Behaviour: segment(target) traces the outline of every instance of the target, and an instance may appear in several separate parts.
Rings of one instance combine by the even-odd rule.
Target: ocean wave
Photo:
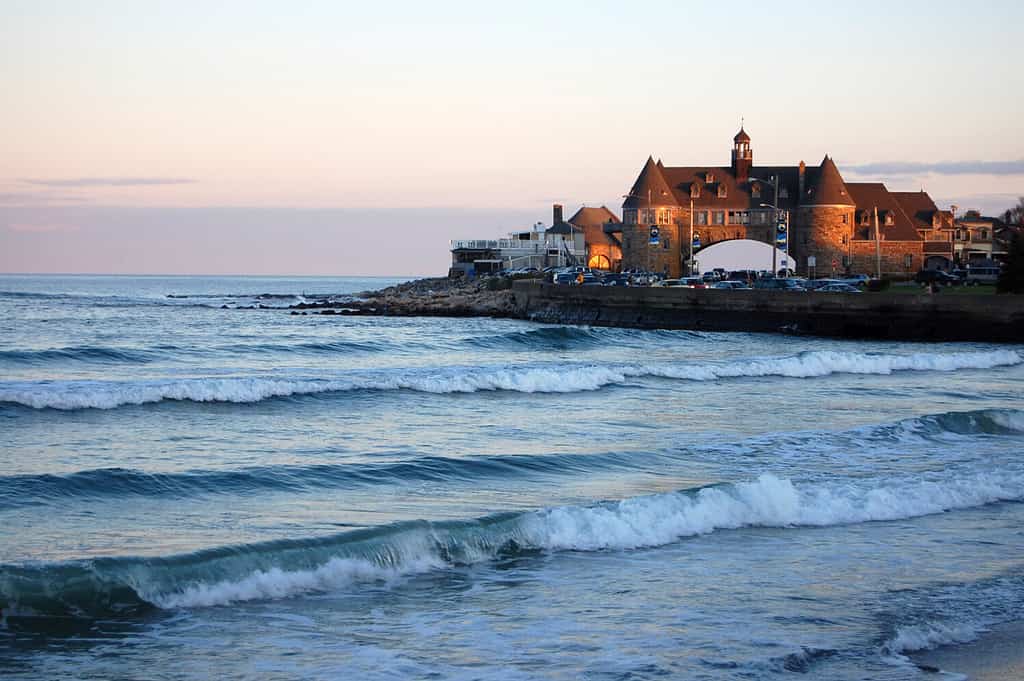
[[[923,480],[916,478],[798,484],[766,473],[755,480],[581,506],[565,506],[522,513],[507,513],[466,521],[429,522],[415,521],[323,537],[221,548],[166,558],[108,558],[52,564],[0,566],[0,606],[6,613],[27,616],[104,616],[131,615],[152,608],[184,608],[214,606],[252,600],[276,599],[352,587],[365,582],[388,582],[424,572],[483,562],[526,552],[619,551],[662,546],[684,538],[744,527],[779,527],[824,526],[910,518],[1001,501],[1024,499],[1024,475],[995,471],[962,476],[947,474]]]
[[[933,649],[941,646],[966,643],[976,640],[980,634],[987,630],[986,626],[979,622],[940,622],[936,621],[898,627],[895,636],[882,647],[883,654],[899,654]]]
[[[16,365],[39,365],[51,363],[72,361],[76,362],[142,364],[152,362],[159,353],[158,351],[133,348],[126,348],[95,346],[73,346],[69,347],[53,348],[35,350],[0,350],[0,363]]]
[[[569,474],[582,470],[591,471],[616,467],[636,469],[635,457],[628,454],[606,453],[600,454],[505,455],[470,458],[454,458],[431,456],[389,463],[329,464],[302,466],[264,466],[233,470],[193,470],[181,472],[153,473],[133,469],[109,468],[78,471],[63,475],[31,474],[0,476],[0,510],[42,504],[62,504],[71,499],[92,499],[138,497],[184,497],[221,494],[249,494],[267,491],[288,491],[292,492],[396,483],[465,481],[493,477],[504,478],[531,475]]]
[[[785,357],[755,357],[716,362],[651,365],[544,365],[504,368],[475,367],[428,370],[396,370],[352,374],[334,378],[278,378],[258,377],[198,378],[128,382],[60,381],[41,383],[18,382],[0,383],[0,403],[65,410],[92,408],[104,409],[172,400],[178,401],[251,403],[279,397],[365,390],[407,390],[437,394],[506,391],[526,393],[569,393],[591,391],[641,378],[705,381],[750,377],[816,378],[839,373],[887,375],[899,371],[952,371],[1018,365],[1023,361],[1020,354],[1011,350],[947,353],[881,354],[828,351],[811,351]]]
[[[573,349],[602,346],[611,343],[624,342],[627,338],[635,340],[638,334],[643,334],[644,339],[653,339],[678,341],[682,338],[704,338],[702,333],[690,331],[666,331],[662,330],[640,331],[603,327],[567,326],[541,326],[539,327],[493,335],[472,337],[464,340],[463,344],[477,348],[499,350]]]

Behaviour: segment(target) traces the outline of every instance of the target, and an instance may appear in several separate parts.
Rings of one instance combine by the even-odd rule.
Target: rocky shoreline
[[[515,297],[512,292],[512,280],[503,278],[478,279],[474,281],[453,280],[443,276],[416,280],[374,291],[366,291],[340,299],[326,298],[289,305],[292,314],[406,316],[489,317],[518,317]]]

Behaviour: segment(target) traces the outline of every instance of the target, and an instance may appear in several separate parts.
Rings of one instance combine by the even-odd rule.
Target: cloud
[[[858,175],[915,175],[928,174],[951,175],[979,174],[988,175],[1024,175],[1024,159],[1009,161],[948,161],[933,163],[907,162],[878,162],[849,166],[843,169]]]
[[[110,187],[143,186],[175,185],[196,183],[197,180],[189,178],[161,177],[79,177],[81,178],[58,179],[44,179],[22,178],[21,182],[33,185],[51,187]]]
[[[0,204],[44,204],[71,202],[81,202],[87,199],[78,196],[64,195],[57,195],[49,193],[21,192],[0,192]]]
[[[50,223],[12,223],[7,226],[10,231],[26,233],[31,233],[40,234],[45,233],[76,232],[80,229],[77,225]]]

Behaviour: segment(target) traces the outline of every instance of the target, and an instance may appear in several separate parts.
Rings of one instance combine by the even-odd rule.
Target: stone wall
[[[879,250],[881,258],[881,273],[883,277],[906,277],[913,276],[916,272],[924,267],[924,242],[883,241],[879,242]],[[857,273],[864,273],[875,276],[877,267],[876,246],[874,240],[854,240],[851,244],[851,271]],[[910,263],[907,262],[907,256],[910,256]]]
[[[790,239],[790,252],[795,262],[797,274],[803,276],[808,274],[807,257],[813,255],[816,259],[816,270],[818,274],[831,270],[831,264],[833,260],[838,264],[837,271],[844,271],[843,265],[851,256],[851,247],[853,232],[854,206],[808,206],[799,208],[791,214]]]
[[[1002,295],[873,293],[837,294],[751,290],[561,286],[515,282],[516,315],[536,321],[641,328],[659,328],[722,331],[780,332],[823,336],[879,338],[894,340],[968,341],[1019,343],[1024,336],[1024,295]]]

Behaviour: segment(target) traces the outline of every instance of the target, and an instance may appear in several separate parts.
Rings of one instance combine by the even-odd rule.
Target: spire
[[[799,197],[804,205],[841,205],[854,206],[854,202],[837,167],[830,157],[826,154],[822,161],[816,177],[809,187],[807,195]]]
[[[625,198],[622,208],[647,208],[651,206],[666,205],[678,205],[673,193],[661,169],[651,156],[649,158],[629,193]]]

